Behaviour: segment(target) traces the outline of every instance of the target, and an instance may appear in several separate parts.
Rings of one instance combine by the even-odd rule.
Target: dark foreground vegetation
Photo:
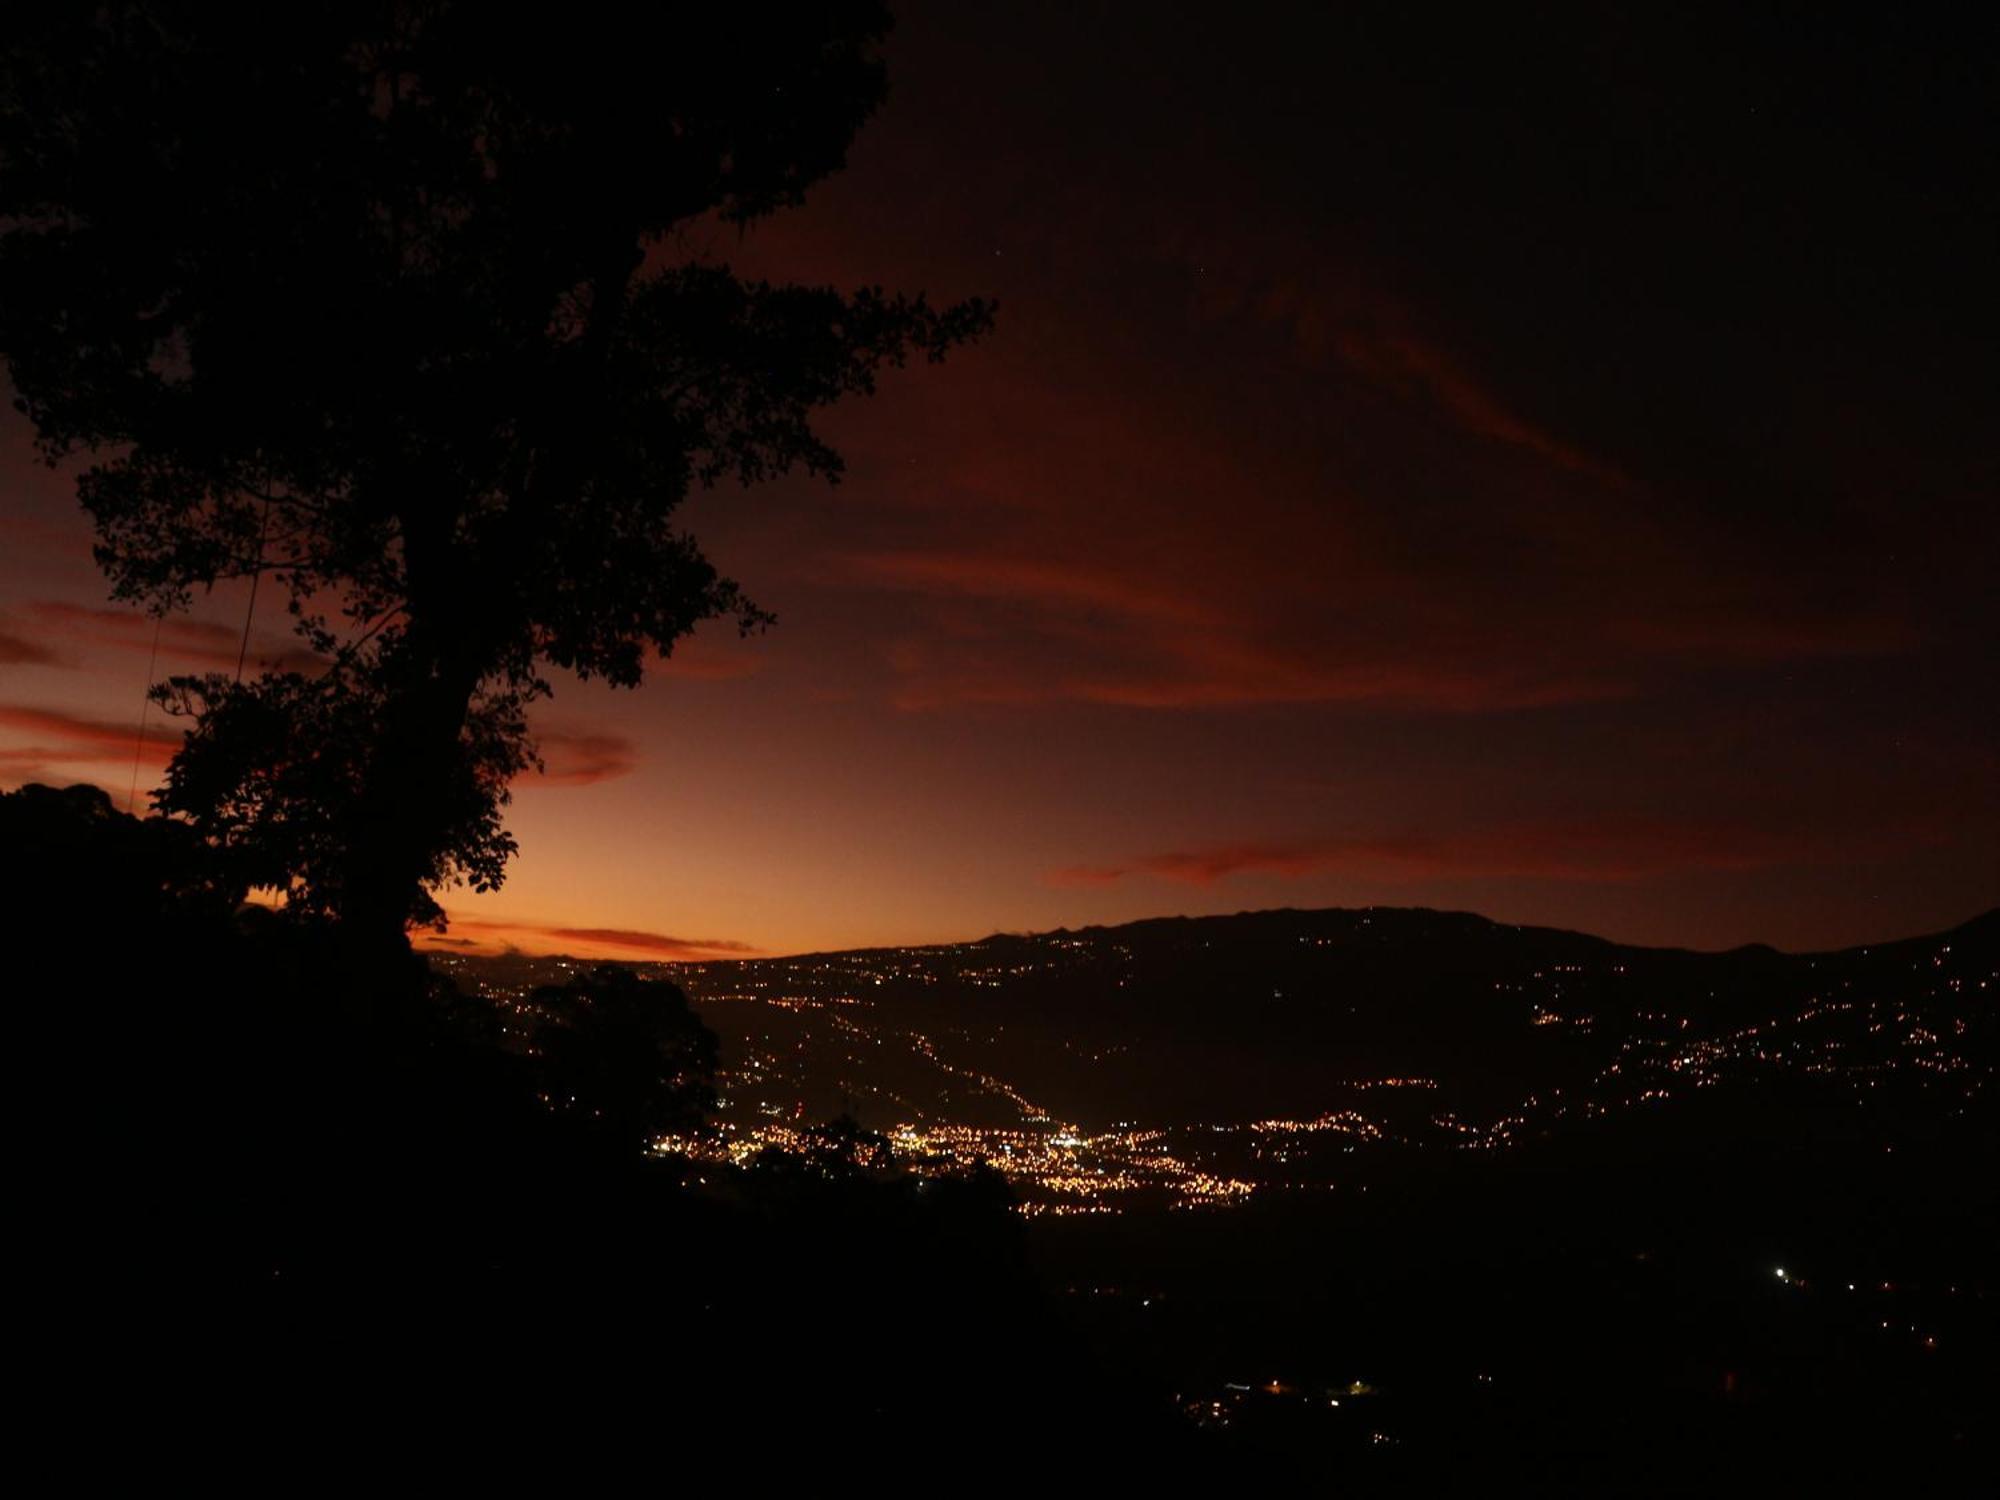
[[[542,995],[534,1046],[505,1045],[489,1007],[408,958],[367,970],[323,928],[250,907],[203,877],[201,851],[174,823],[122,816],[95,790],[30,788],[0,799],[10,950],[58,960],[16,985],[28,1038],[17,1055],[41,1185],[29,1232],[45,1252],[46,1402],[65,1432],[118,1436],[83,1450],[87,1469],[255,1478],[394,1463],[470,1471],[770,1475],[844,1464],[871,1480],[978,1475],[989,1458],[1020,1483],[1055,1473],[1336,1483],[1348,1490],[1494,1482],[1576,1493],[1745,1489],[1866,1472],[1917,1490],[1975,1483],[1993,1459],[1992,1133],[1975,1120],[1904,1154],[1683,1119],[1672,1133],[1632,1124],[1504,1152],[1386,1158],[1335,1192],[1218,1211],[1022,1223],[994,1176],[911,1177],[850,1121],[742,1170],[648,1156],[646,1133],[702,1111],[713,1043],[676,989],[609,970]]]
[[[1004,1187],[981,1176],[920,1182],[897,1173],[858,1130],[831,1126],[819,1150],[701,1175],[639,1149],[648,1109],[699,1106],[703,1031],[675,990],[609,975],[549,999],[556,1019],[531,1056],[495,1045],[486,1008],[430,974],[420,958],[364,972],[326,929],[247,907],[200,879],[199,848],[173,823],[122,816],[96,790],[31,787],[0,799],[10,951],[54,960],[16,988],[30,1038],[17,1054],[45,1205],[29,1221],[52,1285],[45,1395],[75,1432],[118,1430],[85,1464],[239,1477],[417,1457],[460,1466],[558,1464],[575,1476],[637,1459],[665,1474],[728,1464],[746,1474],[864,1452],[900,1467],[1033,1421],[1110,1437],[1118,1425],[1076,1368],[1050,1379],[1058,1335],[1034,1286]]]
[[[1768,1151],[1752,1138],[1674,1146],[1623,1139],[1590,1150],[1525,1148],[1507,1157],[1413,1162],[1328,1198],[1272,1198],[1163,1225],[1134,1219],[1063,1220],[1038,1225],[1040,1264],[1068,1301],[1103,1365],[1179,1408],[1229,1460],[1338,1488],[1585,1494],[1843,1492],[1862,1479],[1891,1493],[1981,1493],[1995,1471],[1995,1222],[1990,1151],[1953,1150],[1893,1169],[1849,1151]]]

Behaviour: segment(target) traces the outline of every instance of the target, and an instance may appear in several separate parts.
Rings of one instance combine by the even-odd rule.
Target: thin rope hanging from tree
[[[131,815],[135,810],[137,788],[145,740],[145,731],[164,618],[164,613],[156,615],[156,624],[142,697],[142,707],[135,742],[135,753],[130,787],[128,793],[127,814]]]
[[[259,584],[263,567],[263,560],[267,537],[271,503],[267,495],[262,507],[255,565],[252,572],[252,584],[246,609],[246,613],[235,676],[235,682],[240,685],[243,673]]]

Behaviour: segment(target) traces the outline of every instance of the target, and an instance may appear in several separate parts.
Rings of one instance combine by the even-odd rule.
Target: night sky
[[[807,208],[749,234],[697,227],[677,247],[778,277],[998,297],[997,332],[941,367],[907,370],[831,421],[849,479],[701,496],[688,513],[711,553],[780,623],[748,644],[713,626],[635,695],[564,683],[541,715],[551,775],[519,784],[511,821],[524,851],[500,895],[449,894],[454,940],[629,956],[805,950],[1279,905],[1427,904],[1682,946],[1837,946],[1946,926],[2000,900],[2000,775],[1996,775],[1996,199],[1994,39],[1884,7],[1869,15],[1567,17],[1511,8],[1476,32],[1456,10],[1117,6],[904,4],[888,106]],[[106,602],[68,476],[35,468],[23,421],[0,426],[0,782],[93,780],[125,797],[153,627]],[[159,672],[234,666],[244,598],[221,592],[163,630]],[[282,607],[266,598],[251,660],[285,651]],[[174,738],[154,716],[138,782],[144,796]]]

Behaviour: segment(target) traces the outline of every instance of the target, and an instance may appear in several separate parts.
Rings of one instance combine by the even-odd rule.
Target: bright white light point
[[[1775,1272],[1776,1276],[1781,1280],[1786,1279],[1786,1272],[1782,1267],[1778,1267]]]

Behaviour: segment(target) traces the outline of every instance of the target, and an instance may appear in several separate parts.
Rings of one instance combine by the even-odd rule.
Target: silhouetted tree
[[[881,1176],[899,1171],[891,1141],[880,1133],[867,1130],[850,1114],[844,1113],[824,1123],[805,1127],[797,1150],[766,1146],[754,1160],[754,1165],[767,1174],[780,1177],[801,1173],[833,1181],[849,1181],[872,1175]]]
[[[713,1104],[717,1040],[692,1009],[684,992],[670,982],[642,980],[626,969],[605,966],[564,986],[539,987],[530,1001],[543,1014],[531,1040],[542,1096],[552,1108],[590,1118],[632,1145],[703,1120]]]
[[[20,922],[22,936],[39,944],[58,944],[69,927],[107,923],[126,935],[136,926],[173,919],[212,920],[230,916],[243,895],[242,886],[223,880],[192,829],[164,818],[138,819],[117,811],[108,792],[85,783],[62,789],[31,783],[11,793],[0,792],[0,908],[11,922]]]
[[[435,912],[423,889],[457,878],[496,883],[512,848],[498,822],[509,776],[532,758],[524,717],[552,665],[628,687],[701,620],[731,615],[747,630],[769,621],[673,522],[690,490],[800,470],[836,479],[842,462],[810,425],[814,412],[914,353],[935,359],[988,324],[989,306],[743,280],[697,250],[702,237],[791,206],[831,171],[883,95],[886,12],[870,0],[668,8],[650,30],[634,8],[583,0],[527,18],[459,0],[317,0],[251,9],[133,0],[33,8],[10,17],[0,114],[0,345],[46,455],[92,454],[80,486],[116,596],[166,611],[219,580],[270,573],[308,644],[332,659],[323,677],[235,686],[213,679],[170,690],[196,727],[165,804],[242,845],[258,875],[382,938]]]
[[[242,685],[220,675],[173,678],[156,693],[170,712],[196,724],[171,763],[156,803],[200,834],[213,866],[240,886],[284,890],[291,913],[314,917],[336,914],[347,860],[361,832],[355,822],[364,800],[388,701],[383,682],[375,675],[269,673]],[[455,751],[430,784],[431,844],[410,914],[419,921],[435,921],[443,915],[428,891],[457,877],[482,891],[498,887],[516,844],[501,822],[510,779],[535,761],[518,698],[497,693],[468,706]]]

